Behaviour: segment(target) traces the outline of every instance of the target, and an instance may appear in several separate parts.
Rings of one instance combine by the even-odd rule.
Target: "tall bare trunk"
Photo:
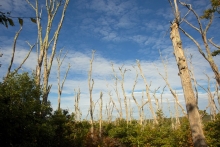
[[[112,69],[114,74],[115,82],[115,89],[114,90],[116,94],[119,104],[119,108],[120,106],[119,111],[119,119],[122,120],[123,116],[122,107],[121,100],[118,90],[118,78],[116,72],[115,72],[113,63],[110,65],[112,65]]]
[[[143,79],[146,86],[146,96],[147,96],[150,109],[151,113],[153,117],[154,121],[155,124],[159,124],[158,123],[155,113],[152,103],[150,93],[150,88],[149,84],[148,84],[146,79],[143,73],[140,62],[138,61],[140,60],[135,61],[137,62],[137,65],[140,71],[140,73]]]
[[[74,88],[74,95],[75,93],[74,100],[75,98],[74,102],[75,100],[75,106],[74,104],[75,110],[75,120],[77,121],[81,121],[81,114],[79,106],[80,96],[81,92],[80,91],[80,87],[77,92]]]
[[[123,66],[120,68],[119,69],[121,73],[121,78],[122,78],[121,82],[121,86],[124,98],[124,102],[126,114],[126,118],[127,126],[128,128],[128,124],[129,120],[128,121],[129,117],[128,110],[128,105],[127,98],[124,87],[124,78],[125,72],[128,70],[126,69],[125,68],[123,72]]]
[[[93,109],[94,103],[92,99],[92,93],[94,84],[94,80],[90,77],[92,77],[92,65],[94,58],[95,51],[92,51],[92,59],[90,61],[90,69],[88,73],[88,85],[89,89],[90,103],[90,110],[89,108],[90,115],[90,119],[91,129],[90,127],[91,138],[93,138],[94,128],[94,122],[93,113]]]
[[[57,68],[57,73],[58,87],[58,110],[60,110],[61,101],[61,97],[63,89],[64,84],[70,68],[70,64],[69,64],[63,80],[61,84],[60,83],[60,68],[67,54],[67,51],[65,54],[63,58],[61,59],[62,50],[61,48],[59,55],[56,57],[57,61],[57,65],[58,63]]]
[[[57,41],[58,39],[59,33],[61,29],[65,15],[66,10],[69,3],[69,0],[62,1],[56,0],[46,0],[47,21],[46,32],[42,33],[41,17],[42,11],[42,9],[39,13],[39,7],[38,0],[35,0],[35,6],[28,0],[26,0],[29,5],[33,8],[36,14],[36,20],[38,32],[39,47],[37,64],[36,69],[36,81],[37,85],[40,85],[41,81],[42,64],[44,66],[43,75],[43,102],[47,104],[48,95],[50,91],[51,85],[48,86],[48,82],[52,65],[56,50]],[[63,8],[60,20],[58,25],[55,31],[51,35],[51,30],[54,19],[57,13],[60,6],[63,6]],[[48,52],[51,45],[51,53],[50,58],[48,54]],[[41,35],[45,33],[44,37]],[[48,36],[52,36],[51,38]]]
[[[99,122],[99,136],[101,139],[102,133],[102,111],[103,103],[102,96],[103,98],[103,94],[104,93],[100,92],[100,109]]]
[[[182,48],[182,44],[178,29],[178,25],[175,21],[171,26],[171,32],[170,37],[172,41],[174,50],[174,54],[176,58],[176,60],[179,70],[179,76],[180,76],[184,94],[186,104],[186,108],[190,125],[191,130],[192,134],[193,142],[195,147],[206,147],[207,145],[205,141],[205,137],[203,133],[200,116],[197,108],[196,101],[194,93],[191,82],[190,74],[189,73],[186,59]]]

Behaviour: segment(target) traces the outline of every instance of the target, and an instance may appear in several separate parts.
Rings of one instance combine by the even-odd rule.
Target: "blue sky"
[[[168,79],[172,87],[179,95],[179,100],[184,107],[184,101],[179,77],[175,59],[173,55],[173,49],[171,41],[169,37],[170,29],[170,22],[174,19],[172,10],[167,0],[156,0],[152,1],[136,0],[70,0],[63,25],[59,37],[57,48],[57,54],[60,48],[64,48],[63,52],[69,51],[61,69],[61,78],[63,77],[69,63],[72,65],[64,87],[61,103],[61,107],[65,109],[74,110],[74,89],[80,88],[81,92],[80,107],[84,117],[86,116],[89,107],[88,82],[89,61],[91,57],[92,50],[96,50],[95,57],[93,64],[93,72],[92,77],[95,81],[93,93],[93,98],[95,103],[99,97],[100,90],[104,93],[103,97],[106,104],[109,100],[109,91],[117,104],[117,99],[114,92],[114,83],[111,62],[113,64],[120,80],[120,74],[118,67],[124,66],[125,69],[131,69],[125,73],[125,82],[124,82],[126,94],[131,100],[131,104],[134,110],[134,114],[137,114],[136,106],[131,97],[131,93],[136,75],[136,70],[131,66],[136,65],[136,58],[140,61],[143,71],[148,82],[151,86],[150,88],[152,92],[160,86],[157,96],[159,96],[165,83],[159,74],[156,68],[157,67],[162,74],[165,74],[163,65],[160,59],[159,49],[163,57],[167,59],[167,65]],[[193,54],[193,64],[195,76],[199,84],[207,87],[207,79],[204,73],[208,74],[211,78],[213,74],[208,64],[198,52],[193,43],[185,36],[181,34],[186,55]],[[12,43],[15,33],[19,28],[19,24],[15,18],[15,26],[7,28],[0,24],[1,35],[0,33],[0,50],[4,55],[0,59],[2,66],[0,70],[0,77],[4,76],[10,60]],[[37,26],[25,17],[23,29],[19,37],[17,45],[14,67],[17,67],[28,51],[28,47],[25,41],[29,41],[33,45],[37,39]],[[1,5],[0,10],[5,11],[11,11],[11,16],[35,17],[34,13],[25,0],[6,0],[0,2]],[[50,81],[53,86],[49,98],[55,110],[57,106],[57,81],[56,76],[57,62],[54,60]],[[185,0],[186,3],[192,3],[199,15],[204,9],[209,7],[209,0]],[[24,71],[30,71],[35,69],[36,61],[36,48],[28,60],[23,67]],[[217,42],[219,39],[219,33],[214,33],[220,29],[218,25],[220,19],[215,18],[213,25],[210,29],[209,38],[214,37],[213,41]],[[166,88],[163,96],[164,110],[167,116],[169,115],[167,109],[168,107],[166,98],[168,98],[172,108],[174,99],[170,93],[168,88]],[[141,91],[145,89],[143,80],[139,74],[138,83],[136,86],[135,93],[136,98],[141,102]],[[206,107],[208,102],[206,92],[199,88],[200,98],[199,102],[202,110]],[[200,35],[184,23],[180,25],[201,43]],[[42,3],[43,12],[42,17],[43,25],[47,21],[45,7]],[[192,14],[187,17],[193,24],[197,24]],[[60,15],[58,13],[53,26],[55,30]],[[181,15],[185,14],[187,10],[180,6]],[[214,58],[218,66],[219,56]],[[212,90],[216,82],[212,79]],[[119,84],[120,97],[123,98]],[[147,106],[145,114],[149,113]],[[155,101],[152,95],[153,104]]]

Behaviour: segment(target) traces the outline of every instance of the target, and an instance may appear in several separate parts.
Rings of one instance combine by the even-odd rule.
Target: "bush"
[[[22,74],[11,74],[0,83],[0,114],[1,112],[0,119],[0,138],[2,146],[37,146],[37,139],[39,135],[39,131],[46,120],[45,116],[50,114],[52,110],[49,105],[43,105],[40,100],[41,94],[41,88],[35,84],[34,77],[27,74],[29,73],[24,73]]]
[[[220,145],[220,138],[219,140],[220,136],[220,113],[218,113],[216,117],[216,120],[214,121],[212,121],[205,123],[205,128],[204,126],[205,132],[206,140],[209,146],[212,147],[219,147]]]

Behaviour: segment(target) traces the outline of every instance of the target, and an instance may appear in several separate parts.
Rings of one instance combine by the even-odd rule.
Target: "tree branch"
[[[205,35],[206,34],[211,25],[213,21],[214,14],[212,14],[208,24],[207,25],[204,31]]]
[[[193,13],[197,19],[199,26],[200,31],[203,32],[202,25],[200,19],[200,18],[197,13],[193,10],[191,5],[189,4],[185,4],[187,3],[181,2],[179,1],[180,4],[186,7],[191,11],[193,12]]]
[[[208,61],[207,57],[206,56],[202,50],[198,42],[190,35],[186,32],[180,27],[178,28],[188,37],[195,43],[198,48],[199,51],[206,60]]]
[[[32,47],[28,41],[27,43],[30,47],[30,49],[27,55],[23,61],[20,65],[15,71],[17,74],[17,72],[22,66],[26,61],[28,58],[31,52],[35,45],[35,43]]]
[[[20,26],[20,28],[16,34],[15,33],[14,41],[12,49],[12,55],[10,63],[8,69],[6,76],[7,78],[9,74],[14,60],[15,51],[16,47],[17,39],[22,29],[22,26]]]
[[[220,49],[220,46],[219,46],[212,41],[213,38],[207,40],[214,46],[219,49]]]
[[[196,30],[201,34],[203,33],[196,27],[185,19],[182,20],[184,21],[189,25]]]
[[[26,1],[36,12],[36,9],[33,5],[29,0],[26,0]]]

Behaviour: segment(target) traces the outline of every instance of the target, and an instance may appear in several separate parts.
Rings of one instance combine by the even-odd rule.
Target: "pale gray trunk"
[[[186,108],[189,121],[192,134],[193,142],[195,147],[206,147],[207,145],[205,141],[205,137],[203,133],[200,116],[197,108],[196,101],[194,93],[191,82],[190,74],[189,73],[187,64],[185,56],[182,48],[182,44],[179,33],[178,29],[178,25],[175,21],[171,26],[171,32],[170,37],[172,41],[174,49],[174,53],[179,70],[179,76],[180,76],[184,94],[186,104]]]

